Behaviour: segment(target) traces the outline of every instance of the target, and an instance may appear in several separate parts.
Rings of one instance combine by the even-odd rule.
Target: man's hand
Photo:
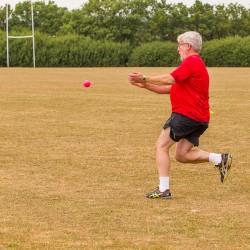
[[[143,80],[143,74],[139,72],[134,72],[130,74],[129,73],[128,78],[129,82],[134,85],[142,88],[145,87],[145,80]]]

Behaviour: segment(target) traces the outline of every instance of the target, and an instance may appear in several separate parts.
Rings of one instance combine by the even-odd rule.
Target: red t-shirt
[[[178,68],[171,73],[172,77],[175,79],[176,83],[172,85],[170,96],[172,107],[172,112],[179,113],[199,122],[209,122],[210,117],[209,106],[209,76],[206,67],[204,63],[199,55],[194,55],[186,58]]]

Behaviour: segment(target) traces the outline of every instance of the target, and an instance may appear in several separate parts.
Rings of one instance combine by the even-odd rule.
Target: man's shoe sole
[[[225,175],[224,176],[222,183],[224,183],[226,179],[230,176],[230,174],[232,167],[232,160],[233,156],[230,154],[228,154],[228,164],[230,167],[231,168],[227,169],[227,171]]]

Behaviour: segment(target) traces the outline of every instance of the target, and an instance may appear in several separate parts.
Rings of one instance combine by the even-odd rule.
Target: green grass
[[[249,224],[249,166],[250,158],[248,152],[250,135],[249,131],[250,105],[249,68],[209,68],[211,79],[210,98],[211,108],[214,112],[208,131],[201,138],[200,146],[205,150],[213,152],[231,152],[234,156],[234,167],[230,177],[224,184],[220,184],[219,173],[208,163],[195,165],[177,163],[172,156],[171,189],[173,200],[145,200],[144,195],[159,183],[155,166],[155,142],[165,121],[170,116],[170,104],[168,96],[154,94],[130,85],[127,80],[128,73],[138,70],[148,74],[161,74],[170,72],[171,68],[92,68],[54,69],[0,68],[1,77],[0,88],[1,109],[0,114],[0,249],[179,249],[250,249]],[[82,82],[87,79],[92,80],[91,88],[82,88]]]

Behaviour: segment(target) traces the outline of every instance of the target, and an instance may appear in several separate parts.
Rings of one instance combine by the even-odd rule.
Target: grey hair
[[[177,40],[179,43],[181,39],[184,43],[189,43],[196,52],[200,52],[201,51],[202,43],[202,39],[201,35],[197,32],[193,31],[189,31],[182,34],[177,37]]]

